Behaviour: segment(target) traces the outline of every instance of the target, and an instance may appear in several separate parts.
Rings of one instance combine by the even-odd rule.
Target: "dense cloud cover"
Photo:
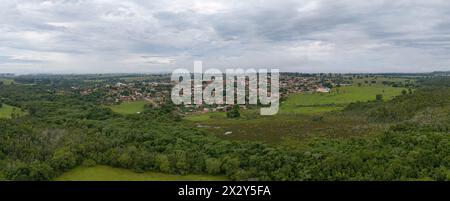
[[[246,68],[275,67],[285,71],[316,72],[421,72],[439,70],[450,70],[450,2],[446,0],[379,0],[371,1],[349,0],[276,0],[272,1],[242,0],[209,1],[201,0],[150,1],[100,0],[58,0],[48,1],[26,0],[3,0],[0,5],[0,73],[53,73],[168,72],[178,67],[192,68],[193,60],[203,60],[205,67],[227,68],[234,67]]]

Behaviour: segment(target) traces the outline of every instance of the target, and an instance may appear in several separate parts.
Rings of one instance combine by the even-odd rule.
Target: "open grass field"
[[[388,82],[403,83],[403,84],[408,83],[414,83],[415,81],[415,79],[404,77],[374,77],[372,76],[367,78],[365,77],[364,77],[360,79],[354,78],[353,81],[353,85],[356,86],[360,83],[360,84],[365,85],[374,86],[382,86],[384,81]]]
[[[19,108],[4,104],[3,105],[0,109],[0,118],[11,118],[13,114],[21,116],[26,114],[26,112],[24,112]]]
[[[0,82],[3,82],[3,84],[8,85],[12,84],[13,82],[14,84],[14,79],[2,78],[0,78]]]
[[[226,117],[226,113],[224,112],[215,112],[211,113],[204,113],[189,115],[184,118],[187,120],[188,120],[196,122],[203,122],[207,121],[211,119],[225,119]]]
[[[365,120],[355,116],[346,116],[341,114],[340,110],[350,103],[360,101],[371,101],[376,99],[376,94],[383,94],[384,100],[387,100],[401,94],[402,88],[397,88],[380,85],[378,86],[347,86],[333,89],[331,93],[326,94],[318,93],[312,93],[292,94],[288,98],[281,106],[278,114],[273,116],[259,116],[259,110],[242,110],[240,119],[229,119],[224,112],[214,113],[194,114],[184,118],[198,127],[206,130],[224,139],[237,140],[259,141],[273,143],[277,143],[285,141],[285,139],[301,139],[312,136],[327,136],[340,137],[368,135],[378,133],[382,130],[383,125],[368,124]]]
[[[369,125],[365,120],[358,117],[341,115],[339,111],[314,115],[308,114],[280,114],[272,116],[261,116],[250,118],[254,115],[243,115],[239,118],[235,119],[219,118],[209,118],[205,121],[194,121],[195,125],[199,128],[207,130],[210,133],[224,139],[233,140],[256,141],[271,143],[277,143],[282,142],[286,139],[304,139],[313,136],[322,136],[343,137],[369,135],[378,132],[380,128],[379,125]],[[256,113],[260,111],[253,110]],[[200,115],[203,117],[208,116]]]
[[[195,175],[178,175],[159,173],[153,172],[137,173],[130,170],[119,168],[115,168],[107,166],[102,166],[98,166],[90,167],[78,167],[67,172],[60,176],[54,179],[57,181],[224,181],[229,180],[225,177],[221,176]]]
[[[146,76],[135,76],[131,77],[127,77],[121,78],[120,79],[128,82],[135,81],[142,81],[150,79],[152,77]]]
[[[118,105],[109,106],[113,111],[114,112],[121,114],[135,114],[144,110],[144,106],[150,102],[143,100],[139,101],[125,102]]]
[[[294,94],[290,95],[286,101],[281,105],[280,113],[295,113],[312,114],[342,109],[346,105],[350,103],[359,101],[363,102],[368,101],[375,100],[377,94],[382,94],[384,100],[388,100],[398,95],[400,95],[403,88],[388,87],[388,86],[379,85],[377,86],[364,86],[360,87],[356,86],[350,86],[334,88],[332,90],[330,93],[308,93]]]

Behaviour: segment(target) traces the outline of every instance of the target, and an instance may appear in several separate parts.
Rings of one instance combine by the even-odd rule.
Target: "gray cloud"
[[[203,60],[205,66],[218,68],[239,67],[243,68],[276,67],[284,71],[321,72],[418,72],[438,70],[450,70],[450,2],[443,0],[392,1],[382,0],[374,1],[342,0],[264,1],[256,0],[240,1],[234,0],[212,1],[199,0],[153,1],[56,0],[50,1],[28,0],[11,0],[0,4],[0,72],[30,73],[35,72],[63,73],[146,72],[162,72],[181,67],[192,67],[192,60]]]

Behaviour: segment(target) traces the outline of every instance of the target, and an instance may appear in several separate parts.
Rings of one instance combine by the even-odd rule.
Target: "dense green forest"
[[[29,114],[8,119],[0,119],[0,180],[49,180],[76,166],[101,164],[132,169],[136,171],[155,171],[167,173],[225,175],[234,180],[256,179],[261,180],[450,180],[450,78],[425,79],[419,82],[420,87],[410,94],[405,94],[388,101],[376,101],[352,103],[343,110],[340,115],[356,115],[371,123],[392,122],[391,126],[380,135],[340,138],[312,137],[292,145],[223,140],[198,129],[190,123],[182,120],[172,105],[168,104],[160,108],[147,107],[143,113],[134,115],[122,115],[114,113],[110,108],[103,106],[97,101],[101,94],[93,94],[85,96],[67,90],[70,83],[78,81],[60,79],[56,82],[46,82],[39,84],[0,85],[0,96],[2,103],[20,108]]]

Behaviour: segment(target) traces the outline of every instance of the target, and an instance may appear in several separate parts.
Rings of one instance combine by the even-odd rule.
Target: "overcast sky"
[[[315,72],[425,72],[437,70],[450,70],[450,0],[376,0],[372,1],[354,0],[279,0],[271,1],[237,0],[212,1],[200,0],[173,1],[153,0],[149,1],[103,0],[60,0],[48,1],[26,0],[0,0],[0,73],[106,73],[169,72],[175,68],[192,68],[194,60],[202,60],[205,68],[278,68],[282,71]]]

